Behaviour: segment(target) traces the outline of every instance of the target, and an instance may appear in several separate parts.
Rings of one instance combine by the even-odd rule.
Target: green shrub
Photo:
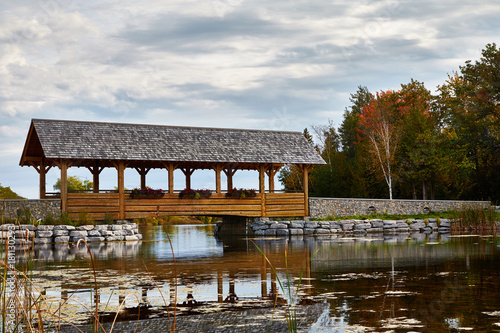
[[[58,224],[69,225],[75,225],[75,224],[69,216],[69,214],[67,213],[61,213],[61,215],[58,220],[57,222]]]
[[[107,225],[114,224],[114,220],[111,214],[106,212],[104,216],[104,218],[102,222],[104,224],[109,224]]]
[[[52,214],[49,214],[43,218],[41,222],[41,224],[48,225],[54,225],[56,224],[56,220]]]

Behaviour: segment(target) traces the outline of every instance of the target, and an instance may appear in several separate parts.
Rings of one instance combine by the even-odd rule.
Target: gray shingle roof
[[[46,158],[113,160],[185,162],[264,163],[289,164],[325,164],[324,160],[299,132],[272,131],[208,128],[182,127],[132,124],[51,120],[33,119],[32,122]]]

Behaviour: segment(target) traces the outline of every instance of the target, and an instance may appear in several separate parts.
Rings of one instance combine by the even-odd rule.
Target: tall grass
[[[498,220],[497,214],[495,211],[494,207],[490,206],[486,209],[481,205],[468,205],[455,210],[452,212],[451,225],[452,230],[457,231],[467,231],[471,230],[478,231],[491,231],[496,232],[497,226],[496,220]]]
[[[33,242],[24,248],[23,253],[12,252],[14,243],[9,245],[7,238],[4,255],[0,257],[0,310],[1,316],[0,321],[0,333],[31,332],[29,333],[60,332],[62,325],[70,325],[78,331],[84,332],[61,313],[62,307],[69,302],[72,296],[61,300],[58,306],[54,306],[48,298],[37,286],[36,282],[37,268],[35,264]],[[94,258],[86,241],[81,240],[76,244],[77,248],[82,242],[90,256],[91,271],[93,279],[93,292],[90,297],[94,296],[90,307],[75,300],[89,315],[91,319],[92,332],[112,333],[120,310],[124,307],[125,301],[129,296],[136,296],[131,293],[120,304],[110,328],[106,331],[99,310],[99,304],[97,274]],[[168,304],[165,304],[168,315],[170,333],[175,333],[175,323],[177,312],[177,291],[176,264],[174,258],[175,294],[173,317],[173,324],[171,324],[171,317]],[[27,220],[23,215],[23,224],[34,224],[38,222],[31,217]],[[157,283],[153,280],[146,267],[146,271],[163,298],[163,294]],[[174,255],[173,247],[169,235],[168,237],[171,246],[172,254]],[[111,294],[106,304],[105,311],[113,294]],[[21,256],[23,260],[15,260],[17,255]],[[16,222],[17,227],[21,222],[18,218]],[[38,271],[41,275],[41,266]],[[26,240],[30,239],[26,234]],[[139,312],[137,319],[141,316]],[[11,262],[14,257],[14,263]]]
[[[295,288],[294,287],[293,278],[290,273],[288,267],[288,243],[285,243],[285,250],[284,254],[285,264],[285,276],[286,280],[282,281],[280,278],[277,270],[271,262],[266,254],[252,241],[252,242],[257,249],[263,256],[270,267],[286,300],[285,309],[285,318],[287,322],[289,332],[298,332],[297,312],[298,296],[304,273],[306,266],[302,270],[298,282]],[[308,260],[312,260],[319,250],[318,248]],[[275,307],[277,303],[278,294],[276,294]]]

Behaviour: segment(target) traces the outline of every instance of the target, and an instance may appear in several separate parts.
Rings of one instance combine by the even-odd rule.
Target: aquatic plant
[[[286,300],[285,309],[285,318],[287,322],[289,332],[298,332],[297,313],[298,294],[302,282],[305,266],[302,270],[297,285],[294,290],[293,286],[294,284],[288,268],[288,241],[285,245],[284,260],[285,258],[285,271],[286,281],[282,281],[280,278],[277,270],[271,262],[266,254],[252,241],[258,251],[262,254],[272,271]],[[318,248],[308,260],[312,260],[319,251]],[[275,305],[276,306],[278,294],[276,294]]]
[[[84,332],[63,312],[63,307],[68,304],[73,295],[61,299],[56,306],[37,286],[36,279],[38,273],[34,264],[34,254],[33,241],[27,235],[23,242],[28,244],[21,253],[16,253],[15,248],[16,237],[20,237],[20,233],[14,233],[20,221],[16,219],[16,225],[2,226],[3,237],[8,232],[9,237],[6,242],[5,251],[0,250],[0,329],[0,333],[35,332],[60,332],[62,324],[70,326],[80,332]],[[76,245],[77,249],[82,243],[89,254],[93,284],[91,295],[91,308],[75,299],[74,301],[86,312],[90,315],[91,320],[92,332],[106,332],[103,324],[104,320],[99,311],[98,282],[94,257],[86,241],[81,238]],[[167,234],[174,260],[175,292],[173,324],[170,324],[171,318],[168,305],[165,303],[170,325],[169,332],[174,333],[177,311],[177,277],[175,257],[170,238]],[[131,293],[121,301],[108,333],[112,332],[119,314],[129,296],[138,297]],[[148,272],[149,276],[165,301],[162,291]],[[113,293],[111,293],[105,306],[104,313],[107,309]],[[16,255],[21,255],[23,260],[17,260]],[[32,224],[38,222],[32,219],[28,222]],[[139,312],[136,319],[140,318]]]
[[[456,231],[472,230],[479,231],[488,231],[486,230],[496,231],[497,227],[496,224],[496,220],[498,220],[498,215],[495,211],[494,207],[490,206],[486,209],[481,205],[467,205],[453,211],[451,221],[451,228]]]

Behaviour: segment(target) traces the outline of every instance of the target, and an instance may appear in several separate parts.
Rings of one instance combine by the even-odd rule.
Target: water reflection
[[[279,302],[284,302],[276,280],[265,260],[256,249],[253,242],[263,250],[277,269],[283,280],[286,269],[296,279],[304,271],[304,281],[300,292],[302,304],[324,303],[324,311],[315,313],[315,323],[309,328],[311,332],[371,331],[454,331],[468,329],[487,331],[500,328],[500,241],[494,237],[453,237],[448,234],[417,234],[372,235],[359,237],[325,236],[303,236],[287,238],[257,239],[234,238],[218,240],[213,237],[210,226],[148,227],[142,228],[143,242],[94,244],[89,248],[94,257],[99,289],[96,296],[93,289],[93,277],[87,249],[64,246],[35,247],[35,257],[40,268],[34,281],[53,302],[69,299],[61,310],[75,322],[88,320],[88,311],[82,310],[81,304],[89,304],[98,297],[101,312],[111,320],[118,311],[122,320],[166,316],[166,309],[177,305],[180,314],[215,312],[248,308],[269,307],[271,312],[277,294]],[[285,264],[284,250],[287,245],[289,265]],[[308,260],[318,248],[318,253],[312,260]]]

